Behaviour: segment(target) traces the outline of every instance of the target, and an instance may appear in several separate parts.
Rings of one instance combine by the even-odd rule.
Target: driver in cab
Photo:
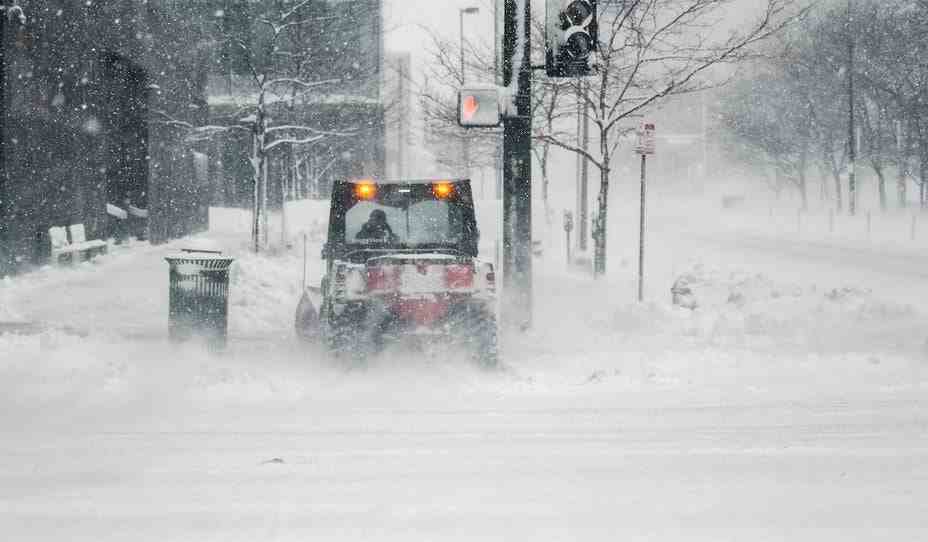
[[[387,221],[387,215],[383,210],[375,209],[370,214],[369,219],[362,227],[355,237],[359,240],[373,240],[386,241],[392,243],[398,242],[398,236],[395,235]]]

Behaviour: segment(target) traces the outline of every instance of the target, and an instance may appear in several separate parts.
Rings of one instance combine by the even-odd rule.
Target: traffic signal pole
[[[531,326],[533,305],[532,245],[531,98],[532,70],[531,65],[531,0],[505,0],[502,79],[503,87],[511,87],[515,77],[514,97],[517,115],[504,118],[503,158],[503,287],[502,320],[509,326],[524,330]],[[519,18],[519,6],[525,10]]]

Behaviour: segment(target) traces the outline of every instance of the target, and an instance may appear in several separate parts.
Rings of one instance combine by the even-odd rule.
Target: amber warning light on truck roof
[[[454,190],[453,183],[443,181],[434,183],[432,187],[433,193],[437,198],[441,199],[445,199],[449,197],[453,194]]]
[[[355,188],[355,194],[359,200],[369,200],[374,198],[377,193],[377,185],[371,180],[363,180],[356,183]]]

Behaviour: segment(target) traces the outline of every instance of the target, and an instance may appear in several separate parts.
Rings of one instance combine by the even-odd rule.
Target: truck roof
[[[449,178],[421,179],[387,179],[365,178],[361,178],[357,179],[346,179],[342,181],[350,184],[373,183],[382,185],[393,184],[430,184],[443,182],[446,183],[455,183],[468,182],[471,180],[467,178]]]

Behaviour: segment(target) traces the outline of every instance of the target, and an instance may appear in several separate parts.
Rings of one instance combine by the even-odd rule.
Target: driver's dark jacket
[[[377,224],[379,223],[366,222],[356,236],[356,239],[387,239],[393,236],[392,228],[387,223]]]

